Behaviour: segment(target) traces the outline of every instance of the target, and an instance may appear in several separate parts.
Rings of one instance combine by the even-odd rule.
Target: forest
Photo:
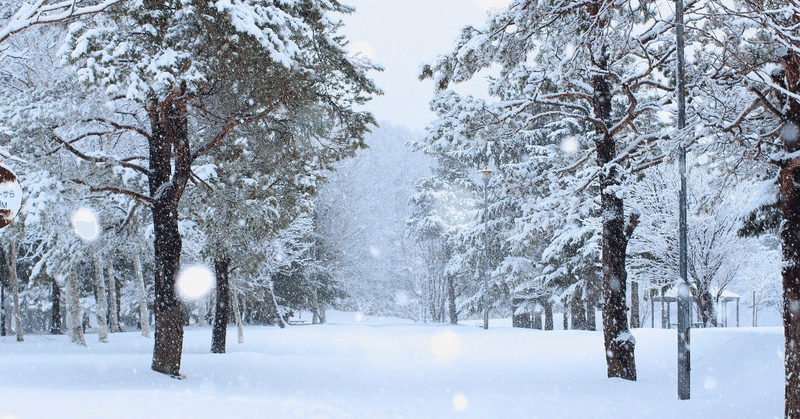
[[[420,66],[419,79],[434,81],[430,105],[436,116],[421,133],[377,120],[367,107],[370,99],[383,93],[369,75],[382,67],[361,54],[349,54],[340,18],[358,11],[335,0],[194,1],[190,0],[40,0],[31,4],[0,0],[0,198],[22,193],[17,207],[1,199],[0,332],[23,342],[28,334],[63,334],[84,347],[89,332],[105,343],[112,333],[135,331],[153,337],[152,370],[180,379],[185,327],[210,327],[210,352],[226,353],[228,324],[235,324],[242,344],[245,325],[323,324],[331,310],[436,323],[512,318],[514,327],[553,330],[603,330],[607,376],[637,381],[634,329],[675,326],[668,310],[680,283],[680,154],[686,155],[686,277],[693,306],[692,328],[712,328],[734,322],[726,302],[742,299],[742,319],[772,313],[781,319],[785,335],[785,417],[800,417],[800,168],[800,4],[792,0],[686,0],[675,2],[660,0],[516,0],[488,14],[485,26],[464,26],[451,50]],[[458,84],[484,76],[490,83],[485,95],[460,94]],[[183,292],[206,274],[209,288]]]

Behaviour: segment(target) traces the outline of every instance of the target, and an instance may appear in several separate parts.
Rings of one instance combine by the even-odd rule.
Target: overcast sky
[[[356,13],[344,18],[346,25],[342,32],[351,42],[350,48],[364,53],[386,69],[381,73],[372,73],[372,77],[385,94],[372,100],[367,107],[374,113],[378,121],[385,121],[415,129],[423,129],[435,116],[429,109],[429,102],[433,93],[433,84],[429,79],[422,83],[417,79],[420,65],[431,62],[439,55],[451,50],[462,26],[469,24],[482,26],[486,19],[487,10],[505,5],[509,0],[345,0],[342,2],[356,7]],[[483,79],[459,89],[459,92],[474,93],[485,90],[486,83]]]

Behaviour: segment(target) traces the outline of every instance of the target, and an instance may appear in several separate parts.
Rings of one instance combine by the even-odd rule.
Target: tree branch
[[[137,192],[131,190],[115,187],[108,186],[104,187],[99,187],[91,185],[79,179],[72,179],[72,183],[73,182],[80,185],[88,186],[91,192],[95,193],[98,192],[109,192],[129,196],[146,203],[151,204],[154,202],[153,198]]]
[[[47,4],[49,0],[39,0],[32,6],[26,5],[22,6],[0,32],[0,45],[13,35],[31,26],[61,22],[70,18],[97,13],[101,12],[113,5],[123,2],[127,0],[104,0],[99,4],[91,6],[75,7],[76,0],[67,0],[52,4]]]
[[[149,170],[140,166],[126,162],[121,160],[101,157],[95,157],[89,156],[75,148],[68,142],[63,140],[57,135],[54,132],[51,137],[57,142],[64,146],[70,152],[83,160],[94,163],[114,163],[119,165],[136,171],[149,176]]]

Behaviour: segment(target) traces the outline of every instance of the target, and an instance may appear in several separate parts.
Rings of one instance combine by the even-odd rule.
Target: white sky
[[[384,90],[384,95],[376,98],[367,105],[379,122],[385,121],[415,129],[422,129],[435,117],[427,105],[433,94],[433,84],[429,79],[421,83],[417,78],[420,64],[433,62],[436,57],[451,50],[462,27],[468,24],[483,26],[487,10],[492,7],[503,7],[509,0],[343,0],[345,4],[356,6],[356,13],[344,18],[346,25],[341,31],[350,41],[351,51],[361,51],[385,68],[383,73],[370,73],[378,86]],[[482,78],[461,88],[459,92],[477,94],[485,91],[486,83]]]

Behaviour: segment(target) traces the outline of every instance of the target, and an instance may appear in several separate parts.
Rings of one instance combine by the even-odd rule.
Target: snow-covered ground
[[[783,337],[781,328],[692,330],[692,400],[680,402],[676,395],[676,330],[635,329],[638,382],[605,378],[602,332],[513,330],[506,319],[494,321],[488,331],[468,324],[456,326],[417,324],[404,320],[372,318],[350,313],[330,313],[329,324],[294,326],[283,330],[270,327],[246,327],[244,344],[236,344],[236,329],[228,329],[228,354],[209,354],[211,328],[187,328],[182,369],[187,379],[175,380],[150,371],[152,341],[136,333],[112,334],[108,344],[97,343],[97,335],[87,335],[88,348],[76,346],[65,336],[27,336],[23,344],[11,337],[0,338],[0,419],[69,418],[215,418],[659,418],[771,418],[783,415]]]

